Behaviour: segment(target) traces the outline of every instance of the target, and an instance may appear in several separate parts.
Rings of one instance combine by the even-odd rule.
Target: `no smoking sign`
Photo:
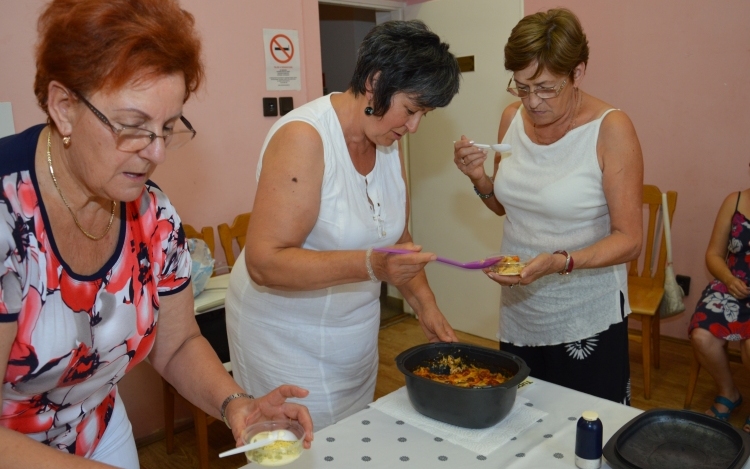
[[[263,29],[266,69],[266,84],[267,90],[301,90],[300,75],[300,63],[298,51],[298,32],[294,30],[277,30]]]
[[[294,45],[290,38],[282,34],[277,34],[270,40],[270,51],[273,59],[282,64],[290,62],[294,55]]]

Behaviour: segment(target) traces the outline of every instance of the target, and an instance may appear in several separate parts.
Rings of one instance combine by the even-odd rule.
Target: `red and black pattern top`
[[[0,425],[16,430],[53,447],[86,457],[92,454],[106,428],[114,406],[118,381],[150,352],[158,329],[159,297],[180,291],[189,286],[191,261],[180,220],[165,194],[149,181],[136,201],[121,204],[121,222],[116,252],[97,273],[85,276],[74,273],[59,254],[39,191],[34,165],[35,145],[44,126],[38,125],[20,134],[0,139],[0,322],[18,321],[18,331],[9,357],[2,390],[3,404]]]

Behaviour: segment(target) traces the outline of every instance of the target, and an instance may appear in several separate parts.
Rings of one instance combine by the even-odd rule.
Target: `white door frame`
[[[360,8],[383,10],[391,11],[395,10],[399,10],[405,7],[406,3],[402,1],[386,0],[322,0],[318,3],[329,4],[334,4]]]

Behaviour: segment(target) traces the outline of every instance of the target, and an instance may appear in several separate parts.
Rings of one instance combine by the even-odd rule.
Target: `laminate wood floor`
[[[652,398],[647,401],[643,398],[641,343],[639,335],[630,335],[630,345],[632,405],[643,410],[654,408],[683,408],[692,355],[688,342],[667,338],[661,338],[661,368],[652,372]],[[392,315],[380,330],[379,341],[380,364],[375,391],[376,399],[405,385],[403,375],[397,370],[394,359],[403,350],[426,341],[417,321],[413,317]],[[169,469],[198,468],[197,462],[194,431],[190,428],[175,435],[175,453],[167,456],[164,439],[141,447],[138,450],[142,469]],[[210,464],[212,469],[236,469],[245,463],[244,456],[240,455],[218,460],[218,453],[234,447],[230,431],[220,422],[215,422],[209,428],[209,446],[211,453]],[[739,388],[748,398],[741,408],[733,414],[730,421],[736,426],[741,426],[750,411],[750,373],[740,364],[732,362],[731,367]],[[713,382],[707,372],[701,371],[693,400],[692,409],[702,411],[710,407],[716,392]],[[458,333],[461,341],[493,348],[498,348],[498,342],[463,333]]]

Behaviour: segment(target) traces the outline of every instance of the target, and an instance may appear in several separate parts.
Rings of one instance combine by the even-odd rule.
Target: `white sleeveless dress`
[[[291,292],[258,286],[248,276],[243,250],[233,268],[226,300],[227,329],[234,377],[247,392],[257,396],[265,394],[281,384],[295,384],[310,390],[309,397],[298,401],[308,407],[318,430],[362,409],[373,400],[378,363],[379,298],[381,284],[365,281],[311,291]],[[262,155],[270,139],[279,128],[290,121],[304,121],[315,127],[323,140],[325,169],[321,191],[321,202],[317,222],[302,247],[319,251],[365,249],[396,244],[404,231],[406,215],[406,187],[402,175],[397,142],[389,147],[377,147],[375,167],[367,176],[360,175],[353,166],[339,121],[328,95],[315,100],[287,114],[271,128],[262,149],[256,176],[260,176],[262,169]]]
[[[562,250],[572,252],[590,245],[609,235],[611,231],[609,210],[602,185],[602,171],[598,162],[596,149],[601,123],[612,108],[599,118],[573,129],[559,140],[549,145],[537,145],[525,134],[520,107],[502,141],[513,146],[510,155],[504,155],[495,178],[494,195],[504,206],[506,214],[503,230],[502,252],[531,259],[541,253]],[[624,263],[607,267],[575,270],[569,275],[547,275],[522,288],[502,288],[499,340],[521,346],[542,346],[573,342],[595,335],[622,321],[620,294],[625,296],[624,312],[626,316],[631,312],[627,297],[627,273]]]

